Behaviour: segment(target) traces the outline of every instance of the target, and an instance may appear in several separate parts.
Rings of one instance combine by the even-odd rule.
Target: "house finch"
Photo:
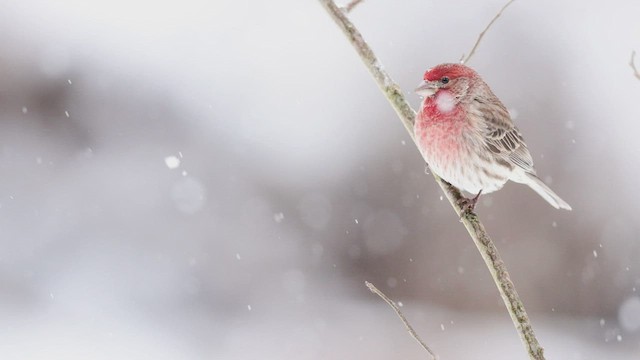
[[[557,195],[536,176],[532,158],[519,130],[514,126],[506,108],[477,73],[472,69],[462,64],[441,64],[425,72],[424,80],[415,92],[424,98],[415,121],[414,132],[422,154],[432,171],[446,181],[460,189],[476,195],[473,199],[464,199],[462,205],[465,211],[472,210],[480,194],[499,190],[509,180],[527,185],[554,207],[571,210],[570,206]]]

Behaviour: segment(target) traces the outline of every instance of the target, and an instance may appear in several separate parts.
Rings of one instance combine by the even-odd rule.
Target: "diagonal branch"
[[[410,335],[430,354],[433,360],[437,360],[437,357],[433,351],[424,343],[415,331],[403,314],[395,303],[370,282],[364,281],[369,290],[377,295],[381,298],[394,310],[405,326]]]
[[[634,51],[632,51],[630,63],[629,64],[633,71],[635,77],[640,80],[640,73],[636,67],[635,62],[635,56],[636,52]]]
[[[463,198],[458,189],[444,181],[432,172],[435,180],[442,189],[470,235],[481,254],[496,284],[507,309],[530,358],[536,360],[544,360],[543,348],[538,343],[523,304],[518,295],[497,249],[474,211],[462,213],[459,201]],[[399,86],[388,75],[379,61],[358,30],[341,9],[331,0],[319,0],[336,23],[342,30],[374,78],[377,84],[398,115],[410,136],[415,141],[413,130],[415,112],[406,101]]]
[[[508,1],[494,17],[485,28],[479,35],[475,43],[468,56],[465,59],[465,55],[463,54],[460,60],[460,63],[463,64],[467,63],[474,54],[481,41],[485,34],[490,28],[493,24],[502,14],[509,5],[515,1],[515,0]]]

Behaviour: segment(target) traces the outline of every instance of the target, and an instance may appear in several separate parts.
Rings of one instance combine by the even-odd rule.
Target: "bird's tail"
[[[524,172],[524,176],[522,176],[516,181],[527,185],[531,188],[543,198],[550,204],[557,209],[572,210],[571,206],[566,202],[562,199],[554,192],[534,174]]]

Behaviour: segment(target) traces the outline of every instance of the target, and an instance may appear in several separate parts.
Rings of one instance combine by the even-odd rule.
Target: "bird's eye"
[[[446,76],[442,77],[440,81],[441,81],[442,84],[446,84],[451,80],[447,77]]]

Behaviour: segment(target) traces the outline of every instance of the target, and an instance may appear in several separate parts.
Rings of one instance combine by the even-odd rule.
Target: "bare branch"
[[[342,7],[344,11],[348,13],[350,12],[358,5],[365,0],[352,0],[352,1],[343,7]]]
[[[640,80],[640,73],[638,70],[635,65],[635,56],[636,52],[634,51],[632,51],[630,63],[629,64],[633,71],[635,77]]]
[[[410,335],[430,354],[433,360],[437,360],[437,357],[434,353],[420,338],[395,303],[390,299],[370,282],[364,281],[369,290],[377,295],[381,298],[394,310],[405,326]]]
[[[544,351],[538,342],[523,304],[518,295],[498,251],[475,212],[463,212],[459,204],[462,196],[458,189],[444,181],[432,172],[433,177],[441,188],[470,235],[483,258],[497,287],[524,346],[530,358],[534,360],[544,360]],[[359,55],[389,102],[396,112],[411,138],[415,141],[413,129],[415,113],[404,97],[401,89],[392,80],[358,30],[341,9],[331,0],[319,0],[336,23],[341,29]]]
[[[485,28],[479,35],[475,43],[468,56],[465,59],[465,54],[461,55],[460,63],[463,64],[467,63],[474,54],[482,39],[485,34],[490,28],[493,24],[501,15],[508,6],[516,0],[509,0],[494,17]]]

